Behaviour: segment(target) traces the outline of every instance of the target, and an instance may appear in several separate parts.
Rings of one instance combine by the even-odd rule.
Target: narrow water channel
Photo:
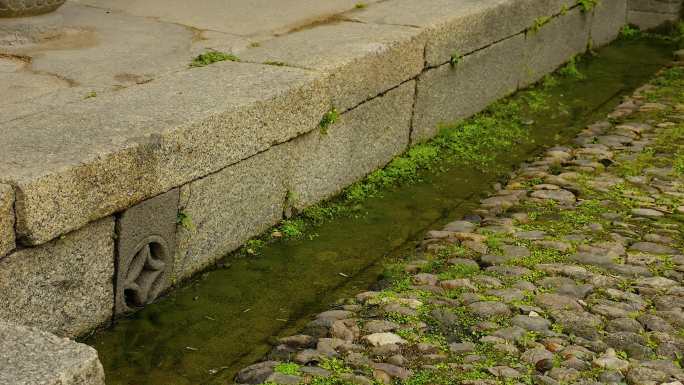
[[[500,167],[484,172],[458,167],[422,175],[421,182],[400,187],[365,202],[358,216],[340,218],[315,227],[315,237],[277,242],[268,246],[257,256],[248,258],[226,257],[231,267],[208,272],[162,299],[128,318],[120,320],[114,327],[98,333],[83,341],[97,348],[110,385],[148,385],[229,384],[237,370],[259,359],[268,352],[275,337],[296,331],[315,313],[325,309],[338,298],[351,296],[369,287],[381,276],[384,264],[410,252],[420,240],[425,231],[460,217],[471,209],[493,184],[511,169],[545,147],[566,141],[585,125],[600,118],[617,104],[620,97],[643,83],[670,59],[671,48],[663,43],[641,40],[637,41],[621,41],[600,50],[596,56],[582,61],[578,66],[585,80],[561,79],[558,84],[546,89],[546,97],[553,109],[540,112],[529,111],[530,136],[502,160]],[[513,98],[529,98],[531,91],[522,91]]]

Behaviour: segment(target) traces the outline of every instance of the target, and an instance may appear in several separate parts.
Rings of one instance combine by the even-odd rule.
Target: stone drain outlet
[[[128,312],[152,302],[163,291],[170,286],[174,258],[176,221],[179,193],[178,188],[170,191],[140,203],[125,211],[117,221],[117,249],[115,291],[115,311],[116,315]]]

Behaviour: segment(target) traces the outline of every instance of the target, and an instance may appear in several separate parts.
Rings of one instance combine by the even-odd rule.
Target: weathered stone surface
[[[493,45],[463,58],[453,66],[447,64],[423,73],[418,79],[415,109],[411,142],[419,142],[430,138],[437,134],[440,124],[449,123],[470,116],[483,109],[493,101],[515,91],[522,75],[524,44],[524,37],[519,35]]]
[[[18,235],[25,244],[39,244],[145,199],[218,170],[317,127],[321,117],[330,107],[329,96],[319,80],[320,75],[299,69],[228,62],[171,74],[162,79],[77,103],[69,104],[58,110],[38,114],[0,125],[3,147],[0,153],[0,181],[11,181],[17,193],[16,210]]]
[[[117,253],[115,285],[115,313],[122,313],[139,306],[143,306],[153,301],[164,290],[169,286],[174,267],[176,240],[176,224],[178,216],[179,193],[178,189],[174,189],[140,203],[126,210],[117,220]]]
[[[0,184],[0,258],[1,258],[15,248],[15,241],[14,224],[15,220],[14,213],[14,193],[12,187],[8,185],[4,185]]]
[[[81,2],[101,8],[106,8],[124,11],[130,14],[150,18],[158,18],[167,22],[190,26],[200,30],[209,30],[236,35],[266,37],[287,32],[294,28],[306,26],[314,21],[352,9],[359,2],[356,0],[330,0],[326,1],[312,0],[279,0],[276,7],[271,1],[232,1],[228,7],[224,0],[210,0],[188,13],[188,4],[183,0],[150,0],[143,2],[132,0],[78,0]],[[362,3],[369,6],[379,0],[369,0]]]
[[[96,351],[91,347],[32,328],[17,325],[0,320],[0,383],[10,385],[104,385],[104,372]]]
[[[18,250],[0,260],[0,319],[37,328],[63,336],[74,337],[102,324],[111,318],[113,306],[114,244],[114,220],[108,217],[88,225],[59,239],[38,247]]]
[[[284,63],[288,65],[320,71],[325,74],[326,82],[332,97],[332,103],[339,111],[344,111],[384,92],[418,75],[423,68],[424,39],[417,29],[408,27],[347,22],[339,22],[305,29],[266,41],[258,47],[250,48],[239,54],[242,60],[258,62]]]
[[[534,24],[536,17],[558,14],[564,5],[568,7],[574,5],[574,1],[566,0],[539,1],[531,0],[518,0],[510,1],[488,0],[473,1],[465,0],[434,0],[427,2],[418,2],[411,0],[399,0],[388,2],[381,2],[371,7],[345,15],[355,20],[376,23],[417,26],[424,29],[427,37],[425,60],[428,66],[438,66],[448,62],[452,54],[466,54],[489,45],[493,42],[500,41],[522,32]]]
[[[288,203],[297,208],[303,208],[333,195],[352,183],[385,164],[406,149],[409,139],[411,111],[415,86],[414,81],[410,81],[388,92],[382,96],[369,101],[344,114],[324,132],[315,130],[288,143],[288,151],[291,161],[288,185],[291,192]]]
[[[627,19],[627,0],[602,0],[594,7],[592,24],[591,29],[591,38],[593,47],[599,47],[609,43],[617,38],[620,30],[626,23]]]
[[[680,0],[629,0],[629,9],[633,11],[651,12],[662,13],[667,13],[676,14],[680,11],[682,4]]]
[[[588,12],[583,12],[578,8],[574,8],[563,15],[553,18],[536,32],[532,31],[527,33],[525,55],[524,76],[521,86],[525,86],[533,83],[545,75],[553,71],[562,64],[566,62],[573,56],[585,51],[589,40],[592,14]]]
[[[191,221],[185,226],[179,225],[177,233],[177,244],[175,270],[175,278],[181,279],[209,265],[230,251],[234,250],[251,237],[264,231],[282,218],[286,194],[285,177],[287,164],[286,145],[279,145],[235,165],[184,186],[180,190],[180,212]]]
[[[633,10],[629,9],[627,15],[627,19],[628,23],[638,26],[641,30],[647,30],[655,28],[667,22],[676,22],[680,17],[676,14],[669,13],[651,12]]]

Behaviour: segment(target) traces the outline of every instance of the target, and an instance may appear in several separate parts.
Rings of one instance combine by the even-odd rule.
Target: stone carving
[[[168,192],[142,202],[130,208],[121,214],[117,220],[117,257],[116,264],[117,268],[115,292],[115,314],[121,314],[134,310],[155,300],[170,284],[173,268],[175,248],[175,236],[179,197],[178,189],[174,189]]]
[[[164,239],[158,236],[151,236],[142,241],[137,251],[129,262],[125,274],[123,289],[123,296],[126,307],[130,308],[143,306],[156,298],[164,288],[164,278],[169,259],[168,248]]]
[[[0,0],[0,17],[21,17],[38,15],[54,11],[62,5],[64,4],[65,0]]]

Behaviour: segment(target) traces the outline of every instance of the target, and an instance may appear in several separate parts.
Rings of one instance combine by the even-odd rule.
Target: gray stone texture
[[[576,2],[569,0],[553,0],[549,1],[527,0],[434,0],[430,1],[396,0],[379,3],[365,9],[352,12],[347,15],[351,19],[364,22],[415,26],[424,30],[427,39],[425,54],[426,65],[431,67],[447,63],[453,53],[466,54],[522,32],[534,24],[535,18],[558,14],[564,6],[570,7]]]
[[[627,19],[628,23],[638,26],[642,30],[649,30],[660,26],[668,22],[676,22],[680,18],[678,14],[670,13],[650,12],[642,11],[628,10]]]
[[[315,130],[288,143],[291,147],[289,151],[291,157],[290,176],[288,183],[291,195],[288,203],[299,209],[313,204],[338,193],[345,187],[386,164],[394,157],[406,150],[409,140],[411,113],[414,97],[415,81],[410,81],[342,115],[339,120],[325,131]]]
[[[423,68],[424,41],[418,29],[404,26],[383,25],[348,22],[337,22],[299,31],[261,43],[259,47],[250,48],[239,54],[242,59],[257,62],[273,62],[320,71],[325,74],[333,104],[340,112],[349,109],[418,75]]]
[[[663,13],[678,14],[682,7],[682,0],[628,0],[629,8],[630,10],[644,12]]]
[[[237,248],[251,237],[263,232],[282,218],[286,192],[285,182],[288,159],[285,145],[279,145],[234,165],[184,186],[180,189],[180,211],[189,218],[190,224],[186,226],[179,225],[177,232],[176,269],[175,279],[181,279],[209,265],[227,253]]]
[[[8,185],[4,185],[0,184],[0,259],[15,248],[15,241],[14,224],[15,220],[14,215],[14,193],[12,187]]]
[[[494,101],[515,91],[523,75],[525,40],[524,35],[517,35],[462,58],[455,66],[447,64],[427,71],[418,78],[417,92],[411,141],[414,143],[426,140],[436,135],[441,125],[451,123],[470,116],[480,111]]]
[[[602,0],[594,7],[591,31],[592,46],[596,48],[608,44],[617,38],[621,29],[627,22],[627,0]]]
[[[169,286],[173,270],[176,240],[176,224],[178,215],[179,189],[173,189],[167,192],[142,202],[126,210],[117,220],[117,275],[115,279],[115,313],[122,313],[130,309],[126,302],[125,293],[126,289],[136,294],[135,305],[143,305],[152,301],[165,289]]]
[[[305,28],[331,16],[354,8],[359,0],[279,0],[275,2],[268,0],[205,0],[199,5],[191,5],[185,0],[148,0],[144,1],[132,0],[72,0],[97,7],[116,9],[132,15],[142,16],[146,18],[156,18],[171,23],[189,26],[198,30],[210,30],[235,35],[270,38],[274,35],[284,34],[291,30]],[[379,0],[366,0],[362,3],[371,6]]]
[[[17,325],[0,320],[0,376],[0,385],[105,385],[103,368],[98,359],[97,352],[91,347],[32,328]]]
[[[114,219],[107,217],[41,246],[33,248],[19,249],[0,260],[0,318],[12,322],[41,329],[58,335],[72,337],[80,335],[102,324],[111,318],[113,306],[114,244]]]
[[[528,31],[526,38],[524,77],[520,86],[523,87],[532,84],[547,74],[552,72],[575,55],[585,52],[587,48],[591,26],[592,12],[582,12],[578,6],[564,14],[554,18],[544,25],[537,31]]]
[[[4,149],[0,153],[0,180],[11,181],[17,192],[16,203],[17,233],[24,244],[40,244],[94,220],[129,207],[137,202],[216,171],[266,149],[275,143],[284,142],[316,127],[321,117],[330,107],[330,100],[317,74],[293,68],[226,62],[169,75],[162,81],[156,81],[78,103],[66,105],[58,111],[33,115],[0,126]]]

